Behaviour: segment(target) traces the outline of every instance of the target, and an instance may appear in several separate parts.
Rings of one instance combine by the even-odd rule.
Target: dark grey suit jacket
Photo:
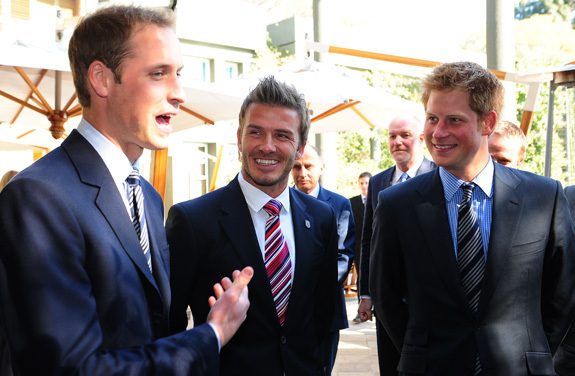
[[[381,192],[374,220],[374,235],[372,243],[370,292],[374,302],[376,313],[401,354],[398,370],[408,375],[460,376],[472,369],[478,352],[485,375],[554,375],[552,358],[570,325],[575,306],[575,234],[566,198],[558,181],[494,164],[492,225],[485,270],[477,317],[471,312],[461,284],[450,231],[443,189],[438,170],[415,178]]]
[[[558,376],[568,376],[575,375],[575,322],[574,322],[554,358],[555,369]],[[568,200],[573,221],[575,221],[575,186],[567,186],[564,191]]]

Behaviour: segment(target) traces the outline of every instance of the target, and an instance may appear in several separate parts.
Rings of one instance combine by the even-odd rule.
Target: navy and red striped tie
[[[279,201],[271,199],[264,207],[264,210],[270,215],[266,222],[265,231],[265,264],[280,324],[283,325],[291,291],[291,284],[292,266],[288,247],[280,227],[280,222],[279,215],[282,205]]]

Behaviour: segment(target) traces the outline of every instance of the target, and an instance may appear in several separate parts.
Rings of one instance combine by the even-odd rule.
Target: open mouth
[[[445,150],[450,149],[456,146],[454,145],[439,145],[435,144],[434,147],[440,150]]]
[[[171,121],[172,115],[160,115],[156,117],[156,123],[159,125],[170,125],[171,123]]]

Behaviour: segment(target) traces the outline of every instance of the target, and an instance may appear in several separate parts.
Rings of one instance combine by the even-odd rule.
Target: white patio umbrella
[[[260,79],[266,76],[272,75],[278,80],[293,85],[299,92],[303,93],[311,111],[312,133],[335,132],[362,129],[385,128],[393,117],[402,114],[412,114],[421,118],[423,114],[423,106],[391,94],[382,89],[371,86],[357,72],[350,69],[308,60],[291,62],[273,70],[260,71],[244,75],[240,78],[219,83],[213,85],[223,92],[232,93],[236,96],[245,97],[257,84]]]

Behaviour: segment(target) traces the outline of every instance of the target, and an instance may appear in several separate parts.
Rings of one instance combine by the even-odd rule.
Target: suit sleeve
[[[11,353],[16,375],[147,375],[151,374],[196,375],[208,374],[219,367],[219,358],[215,333],[208,325],[183,333],[127,348],[104,348],[100,317],[105,317],[106,312],[98,312],[98,305],[93,294],[98,287],[98,278],[110,277],[91,274],[91,266],[102,262],[85,249],[99,244],[87,244],[83,230],[75,215],[80,206],[87,203],[64,196],[56,187],[37,179],[22,178],[9,184],[0,195],[0,303],[0,324]],[[134,284],[137,291],[140,281],[135,273],[135,280],[121,280],[122,284]],[[99,246],[107,247],[103,238]],[[119,337],[125,333],[115,333]]]
[[[390,213],[395,213],[394,208],[387,206],[385,191],[381,191],[379,195],[379,203],[376,209],[373,222],[373,238],[371,243],[369,271],[372,277],[369,282],[371,295],[376,315],[382,323],[397,349],[401,352],[407,324],[408,312],[404,298],[406,294],[406,281],[405,269],[399,240],[397,224]]]
[[[372,229],[374,209],[374,204],[372,198],[374,193],[372,190],[373,188],[372,179],[369,184],[364,216],[361,245],[361,255],[360,260],[355,260],[360,264],[359,283],[359,296],[370,296],[369,283],[370,248],[372,237]]]
[[[557,186],[557,191],[551,229],[544,262],[542,290],[542,314],[543,326],[547,335],[550,349],[553,354],[556,352],[573,320],[575,309],[575,255],[575,232],[567,201],[559,182],[555,182]]]
[[[356,235],[356,230],[350,202],[347,198],[345,202],[337,220],[338,244],[338,284],[342,286],[351,268],[354,256],[354,250]]]

